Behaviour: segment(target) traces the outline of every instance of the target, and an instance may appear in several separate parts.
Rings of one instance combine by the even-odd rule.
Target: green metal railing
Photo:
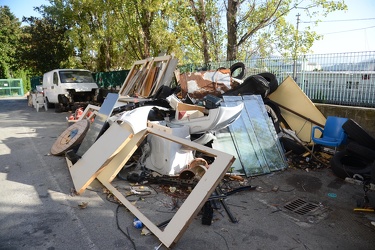
[[[22,96],[24,95],[23,84],[22,79],[0,79],[0,96],[4,97],[15,96]]]

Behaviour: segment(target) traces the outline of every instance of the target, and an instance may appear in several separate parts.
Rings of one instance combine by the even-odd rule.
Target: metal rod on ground
[[[228,215],[231,221],[231,222],[236,223],[238,223],[238,221],[231,212],[224,199],[220,199],[220,201]],[[216,187],[216,192],[218,195],[222,195],[223,193],[220,187]]]
[[[321,127],[324,128],[324,125],[309,118],[303,115],[298,113],[298,112],[292,110],[276,102],[272,101],[273,102],[280,107],[300,117]]]

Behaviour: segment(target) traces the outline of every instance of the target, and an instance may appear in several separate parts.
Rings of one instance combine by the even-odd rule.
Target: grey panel
[[[82,156],[94,143],[102,132],[103,127],[108,118],[111,114],[116,103],[118,99],[119,95],[114,93],[108,93],[105,99],[96,116],[94,121],[91,125],[77,152],[77,155]]]

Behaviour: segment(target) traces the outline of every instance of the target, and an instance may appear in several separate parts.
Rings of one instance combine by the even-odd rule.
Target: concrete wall
[[[375,108],[354,107],[348,106],[333,105],[325,104],[321,104],[315,103],[316,107],[320,110],[325,117],[329,116],[333,116],[346,117],[351,119],[358,123],[364,130],[374,137],[375,137]]]

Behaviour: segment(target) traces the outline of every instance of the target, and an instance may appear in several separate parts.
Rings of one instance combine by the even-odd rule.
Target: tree
[[[204,60],[205,63],[208,63],[210,61],[209,50],[209,46],[207,30],[208,27],[207,22],[207,14],[205,6],[204,0],[200,0],[196,2],[193,0],[189,0],[190,5],[192,9],[192,14],[196,21],[198,25],[200,33],[201,33],[201,41]]]
[[[172,53],[176,46],[169,40],[173,39],[168,29],[168,20],[165,16],[168,11],[169,5],[167,1],[161,0],[116,0],[112,1],[100,0],[90,0],[86,1],[74,0],[52,0],[50,6],[42,6],[43,15],[57,21],[60,25],[64,25],[68,27],[67,35],[74,46],[77,54],[71,61],[76,63],[77,66],[81,66],[96,71],[103,71],[116,70],[130,67],[134,60],[143,59],[147,57],[156,56],[161,52]]]
[[[15,77],[13,72],[16,68],[16,59],[15,55],[17,50],[17,46],[18,44],[21,31],[21,24],[18,19],[10,11],[9,6],[0,6],[0,41],[1,39],[0,48],[0,78],[6,78]]]
[[[67,66],[69,57],[74,55],[74,52],[69,40],[65,35],[67,30],[66,28],[57,25],[56,21],[48,18],[24,17],[23,21],[30,25],[23,26],[23,33],[20,45],[18,48],[19,54],[19,58],[22,58],[21,62],[24,68],[28,68],[35,74],[42,74],[53,69]]]
[[[134,61],[163,54],[175,54],[181,64],[204,62],[205,64],[225,58],[229,61],[244,59],[255,53],[262,56],[267,56],[276,51],[283,55],[303,53],[309,51],[313,43],[319,36],[310,28],[300,31],[292,24],[286,22],[285,16],[295,9],[302,8],[309,16],[326,15],[332,11],[346,9],[344,2],[335,2],[327,0],[309,0],[310,6],[301,6],[307,1],[297,0],[226,0],[224,4],[222,0],[191,0],[187,1],[177,0],[84,0],[50,0],[50,5],[37,8],[45,19],[54,27],[59,29],[58,43],[69,52],[68,59],[61,60],[65,66],[88,68],[93,71],[103,71],[118,70],[130,67]],[[221,18],[224,11],[227,22]],[[25,51],[32,48],[26,46]]]
[[[199,32],[201,40],[199,47],[203,54],[204,63],[207,64],[212,61],[212,59],[218,60],[220,55],[220,49],[222,44],[220,39],[222,36],[220,33],[220,15],[218,15],[218,7],[216,1],[210,0],[205,1],[203,0],[189,0],[191,11],[191,16],[193,16],[196,22]]]
[[[236,60],[239,54],[239,50],[241,46],[255,46],[254,50],[265,49],[263,44],[263,48],[259,48],[261,42],[266,43],[269,49],[278,49],[283,52],[296,50],[307,51],[310,49],[314,40],[319,38],[318,34],[309,30],[299,33],[297,29],[292,25],[288,24],[285,20],[286,15],[293,9],[300,9],[306,13],[309,17],[322,15],[326,16],[330,12],[338,10],[343,10],[347,8],[343,1],[315,0],[310,0],[308,6],[302,6],[306,1],[298,0],[272,0],[260,1],[252,0],[248,2],[243,0],[227,0],[227,34],[228,38],[227,49],[227,60],[230,61]],[[279,39],[282,41],[273,46],[268,46]],[[247,43],[252,38],[252,44]],[[297,41],[300,46],[295,46]]]

